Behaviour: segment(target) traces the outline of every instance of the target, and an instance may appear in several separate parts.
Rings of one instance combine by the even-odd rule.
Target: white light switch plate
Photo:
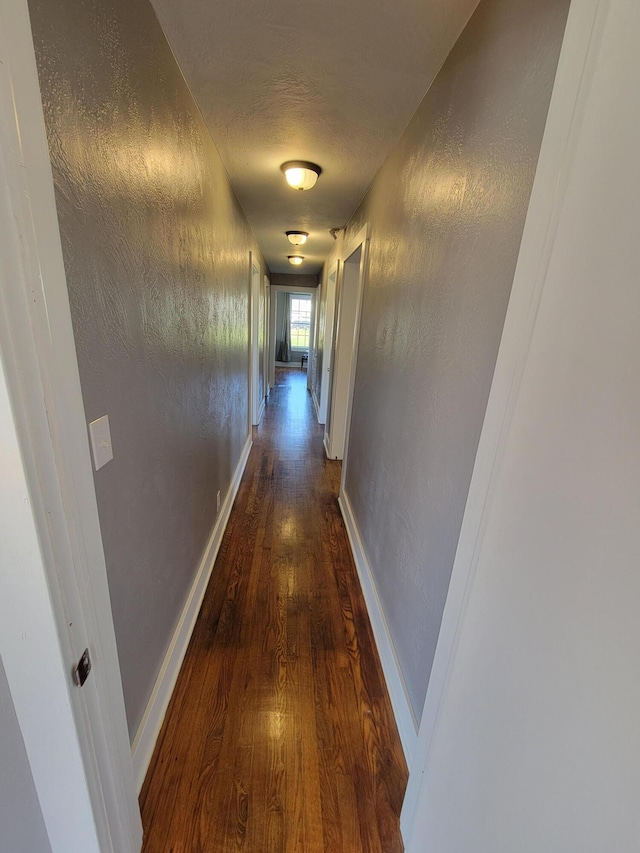
[[[108,417],[109,416],[105,415],[94,421],[89,424],[89,430],[95,469],[97,471],[113,458],[113,454]]]

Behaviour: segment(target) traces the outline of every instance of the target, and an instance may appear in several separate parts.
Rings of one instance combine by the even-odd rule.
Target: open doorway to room
[[[332,459],[344,459],[348,442],[348,428],[350,420],[356,367],[362,297],[368,245],[367,226],[365,226],[347,247],[337,288],[335,320],[332,347],[330,381],[328,385],[328,399],[325,428],[324,445],[328,457]]]
[[[270,336],[269,359],[271,384],[275,384],[276,367],[297,369],[307,374],[306,386],[310,389],[311,383],[310,355],[313,349],[316,296],[315,290],[307,287],[280,284],[271,286],[270,307]]]
[[[297,364],[304,368],[307,362],[310,336],[311,298],[310,294],[299,294],[287,292],[276,293],[276,323],[275,354],[276,366],[290,366]]]
[[[251,313],[250,322],[251,326],[250,345],[250,399],[251,421],[252,425],[259,425],[265,408],[266,386],[264,365],[266,352],[266,276],[263,284],[259,263],[251,252]]]
[[[326,421],[328,405],[331,389],[331,371],[333,344],[334,320],[334,312],[339,265],[339,261],[335,261],[329,270],[326,282],[326,292],[318,296],[317,337],[314,349],[315,361],[313,372],[313,398],[319,424],[324,425]]]

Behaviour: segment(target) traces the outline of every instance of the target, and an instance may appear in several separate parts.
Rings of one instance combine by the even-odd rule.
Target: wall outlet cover
[[[113,452],[111,440],[108,416],[105,415],[89,424],[89,431],[94,461],[95,470],[97,471],[113,458]]]

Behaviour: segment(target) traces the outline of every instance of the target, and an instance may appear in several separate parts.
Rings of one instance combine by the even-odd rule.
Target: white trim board
[[[416,753],[418,738],[418,727],[410,705],[406,689],[393,643],[378,594],[374,579],[363,545],[348,497],[342,489],[338,500],[350,543],[353,557],[358,573],[384,676],[400,737],[407,765],[410,766]]]
[[[217,518],[178,622],[163,661],[148,703],[132,744],[134,774],[138,792],[142,787],[164,719],[201,606],[232,508],[246,465],[252,445],[252,437],[248,436],[225,499]]]
[[[259,402],[258,405],[257,423],[254,425],[258,426],[261,422],[265,409],[265,397],[262,397]]]
[[[291,362],[282,365],[277,362],[275,358],[276,316],[276,298],[278,293],[294,293],[307,294],[311,296],[312,306],[309,348],[308,349],[310,354],[315,344],[314,332],[317,300],[317,287],[310,287],[290,285],[275,285],[271,284],[269,290],[270,307],[269,314],[269,327],[268,332],[269,342],[268,349],[269,369],[270,380],[271,384],[275,384],[275,366],[288,366]],[[307,377],[309,378],[309,372],[307,369]]]

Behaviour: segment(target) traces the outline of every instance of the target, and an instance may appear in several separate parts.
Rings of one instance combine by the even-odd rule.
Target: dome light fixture
[[[292,265],[297,266],[301,265],[304,259],[304,257],[299,255],[289,255],[288,258],[289,261]]]
[[[319,166],[307,161],[287,161],[280,166],[281,170],[285,176],[288,184],[293,188],[299,190],[306,190],[311,189],[315,185],[322,170]]]
[[[306,242],[309,235],[308,232],[292,230],[284,232],[286,235],[290,243],[294,245],[302,245]]]

